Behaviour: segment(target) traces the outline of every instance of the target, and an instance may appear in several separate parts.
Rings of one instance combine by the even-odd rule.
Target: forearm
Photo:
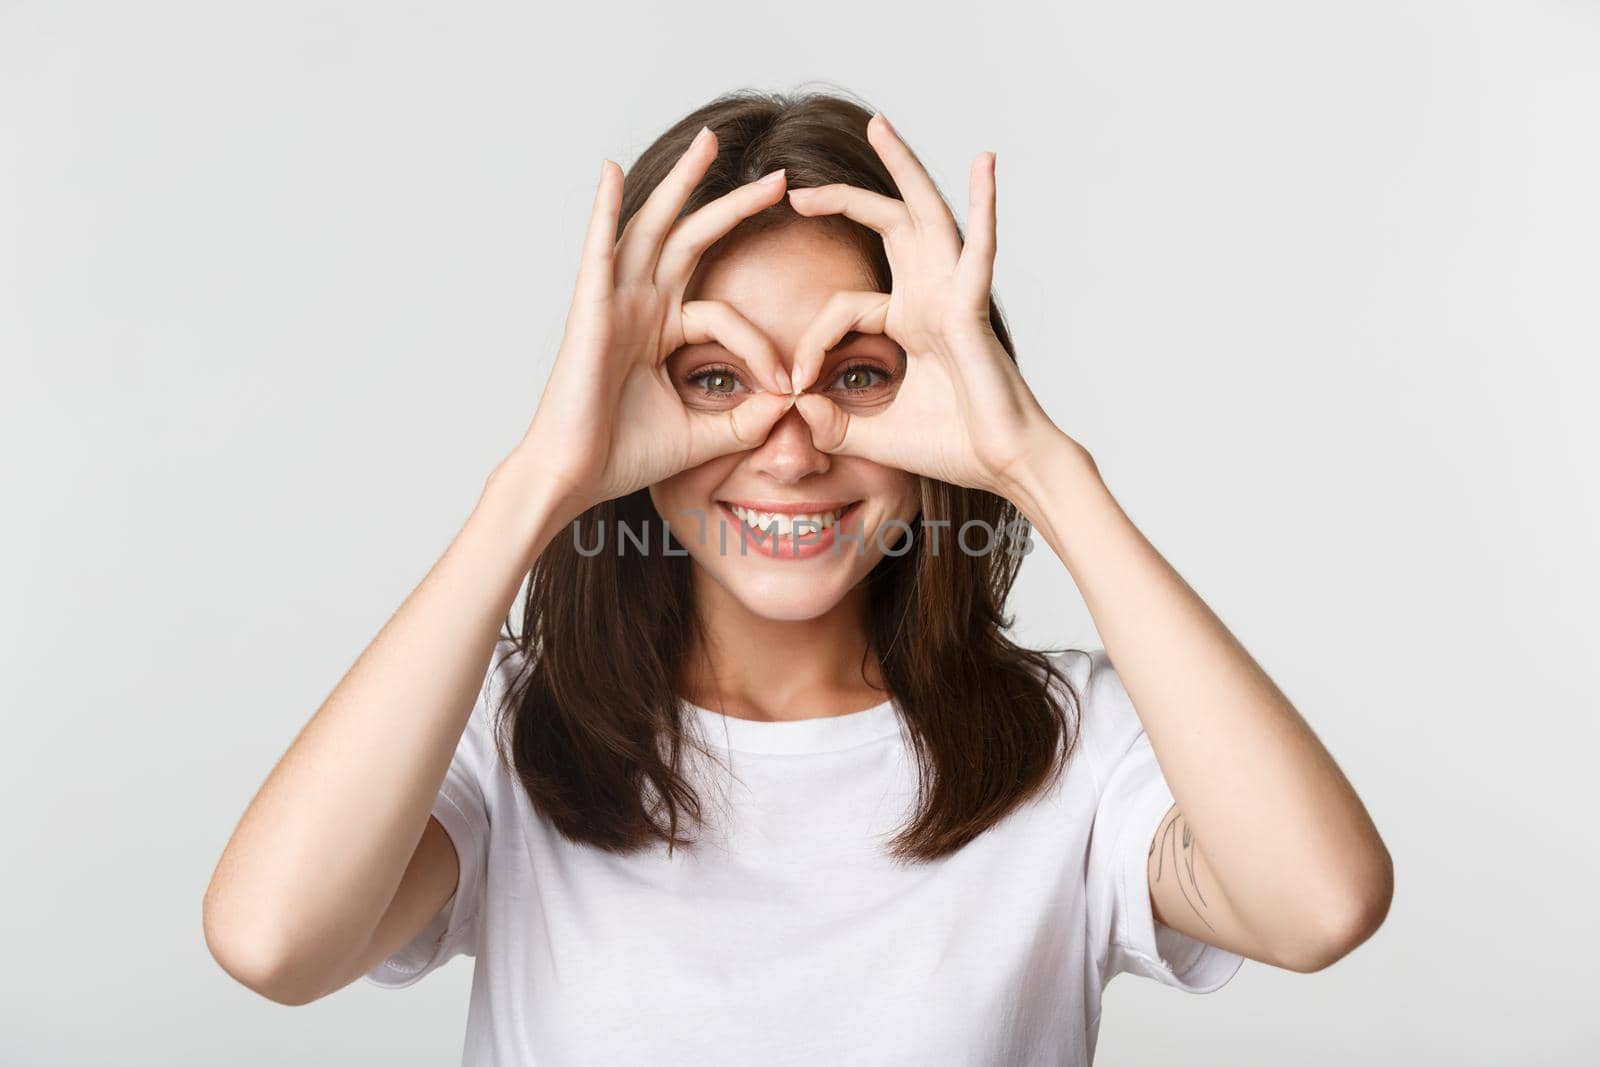
[[[475,508],[441,557],[369,644],[282,757],[245,812],[215,871],[203,910],[208,943],[230,970],[295,988],[312,987],[365,947],[392,898],[418,842],[491,660],[500,627],[535,556],[553,534],[559,517],[541,498],[537,469],[507,461],[490,477]]]
[[[1150,738],[1162,769],[1197,845],[1233,908],[1266,946],[1303,943],[1309,930],[1334,938],[1388,898],[1390,874],[1388,853],[1355,791],[1301,716],[1228,629],[1136,528],[1107,489],[1087,453],[1057,430],[1035,454],[1009,494],[1071,572]]]

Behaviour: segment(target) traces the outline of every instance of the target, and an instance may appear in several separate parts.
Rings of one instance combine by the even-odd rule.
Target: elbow
[[[1374,935],[1386,919],[1393,899],[1394,879],[1392,859],[1381,844],[1375,862],[1360,877],[1352,878],[1345,887],[1311,914],[1301,928],[1306,934],[1280,957],[1279,965],[1300,973],[1311,973],[1322,970],[1341,960]]]
[[[272,951],[238,938],[221,938],[208,934],[207,944],[213,958],[226,973],[247,988],[273,1002],[287,1006],[303,1006],[318,999],[318,995],[296,985],[289,978],[290,971]]]
[[[287,1006],[304,1006],[320,998],[325,991],[305,981],[282,946],[282,940],[223,919],[219,908],[208,894],[203,909],[203,931],[208,951],[224,972],[247,988],[273,1002]]]

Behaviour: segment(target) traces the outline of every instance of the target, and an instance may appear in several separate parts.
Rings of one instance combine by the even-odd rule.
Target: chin
[[[808,622],[825,616],[839,604],[843,596],[823,597],[814,592],[797,593],[784,600],[772,596],[744,595],[739,591],[733,592],[743,607],[753,615],[772,622]]]
[[[765,576],[740,573],[738,568],[712,569],[697,564],[751,615],[773,621],[795,622],[812,620],[826,615],[838,606],[859,579],[852,574],[836,574],[819,579],[798,574]]]

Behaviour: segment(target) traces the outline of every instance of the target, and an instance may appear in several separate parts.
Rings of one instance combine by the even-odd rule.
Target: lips
[[[747,526],[768,536],[793,537],[797,534],[815,536],[830,528],[859,501],[845,502],[810,501],[796,502],[749,502],[719,501]]]

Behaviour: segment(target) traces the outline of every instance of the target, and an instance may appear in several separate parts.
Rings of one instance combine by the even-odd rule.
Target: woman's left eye
[[[890,375],[880,368],[867,364],[858,364],[842,369],[835,379],[835,387],[845,392],[863,392],[890,381]]]

